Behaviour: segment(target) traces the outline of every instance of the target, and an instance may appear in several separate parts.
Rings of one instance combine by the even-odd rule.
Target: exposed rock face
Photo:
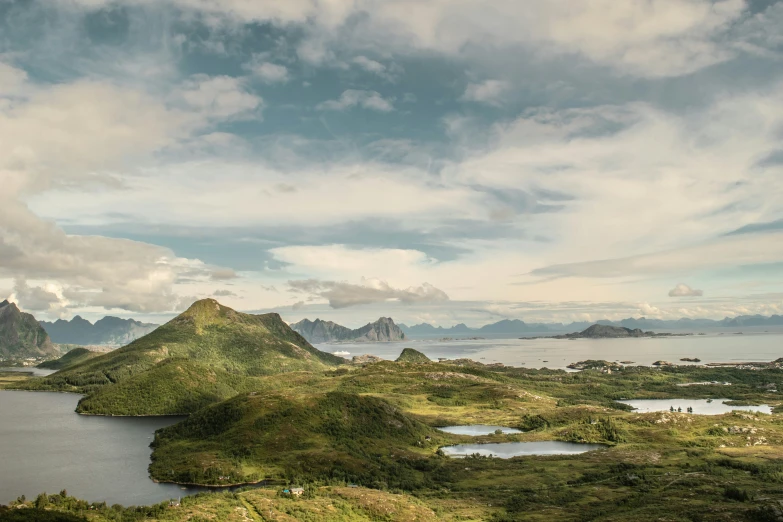
[[[349,340],[353,339],[353,330],[330,321],[325,321],[318,319],[311,321],[308,319],[304,319],[291,325],[292,329],[304,337],[309,343],[322,343],[327,342]]]
[[[352,364],[361,365],[376,363],[384,360],[379,357],[372,355],[366,354],[359,356],[354,356],[352,359]]]
[[[47,333],[39,324],[35,317],[30,314],[21,312],[16,305],[5,300],[0,305],[0,358],[7,359],[17,359],[31,357],[45,357],[58,355],[59,353],[52,343]]]
[[[159,325],[139,322],[132,319],[125,319],[109,316],[103,318],[93,324],[78,315],[69,321],[60,319],[54,322],[41,321],[40,323],[50,336],[53,342],[63,344],[72,344],[85,346],[92,345],[123,346],[155,330]]]
[[[361,328],[353,330],[330,321],[323,321],[319,319],[312,321],[305,319],[291,325],[291,328],[311,343],[340,342],[384,342],[405,340],[405,335],[392,319],[382,317],[373,323],[369,323]]]

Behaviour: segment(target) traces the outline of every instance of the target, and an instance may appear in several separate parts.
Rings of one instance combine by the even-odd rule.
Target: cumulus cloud
[[[27,72],[0,61],[0,96],[6,95],[17,94],[27,80]]]
[[[57,308],[61,303],[60,297],[54,292],[38,286],[29,286],[25,280],[20,278],[16,282],[14,290],[15,299],[22,308],[32,311],[47,311],[51,308]]]
[[[484,82],[478,83],[472,83],[467,86],[462,98],[462,100],[483,103],[496,106],[502,103],[503,96],[510,88],[509,82],[498,80],[485,80]]]
[[[238,295],[237,294],[229,290],[225,289],[220,289],[215,291],[212,295],[216,297],[235,297]]]
[[[441,290],[428,283],[424,283],[420,286],[403,289],[394,288],[384,281],[375,279],[363,280],[360,285],[343,282],[310,280],[293,280],[288,282],[290,290],[297,293],[302,293],[328,300],[330,307],[337,309],[382,302],[392,300],[407,304],[432,303],[449,301],[449,297]]]
[[[366,109],[382,112],[388,112],[394,110],[392,100],[384,98],[376,91],[348,89],[343,92],[338,100],[329,100],[318,104],[316,108],[320,110],[327,110],[342,111],[356,106]]]
[[[256,116],[257,112],[262,106],[263,100],[258,96],[247,91],[246,81],[241,78],[226,76],[217,76],[211,77],[204,74],[198,74],[190,77],[182,86],[180,95],[187,105],[196,110],[203,116],[220,119],[237,118],[251,118]]]
[[[694,289],[687,285],[682,283],[676,285],[673,289],[668,292],[669,297],[698,297],[703,296],[703,291],[698,289]]]
[[[284,83],[288,82],[289,78],[289,71],[285,66],[269,62],[258,62],[247,65],[247,68],[258,78],[263,82],[267,84]]]
[[[25,306],[38,308],[55,303],[49,283],[57,283],[62,301],[70,307],[93,306],[144,312],[168,311],[177,306],[179,299],[172,289],[180,274],[189,273],[205,279],[210,272],[201,262],[178,257],[170,249],[134,241],[97,236],[69,235],[52,221],[41,219],[26,203],[26,199],[56,188],[115,189],[124,186],[119,177],[111,173],[125,169],[130,158],[141,167],[155,152],[185,141],[216,114],[205,108],[205,113],[167,106],[160,98],[132,88],[119,86],[108,81],[82,80],[43,86],[26,82],[23,75],[16,74],[16,81],[25,82],[16,97],[0,111],[0,138],[5,152],[0,158],[0,178],[4,181],[0,194],[0,277],[40,281],[44,286],[33,288],[20,283],[16,291]],[[197,105],[207,105],[206,99],[196,96],[190,100]],[[230,114],[223,103],[217,113]],[[117,209],[129,205],[126,197]]]
[[[362,69],[388,81],[392,82],[396,81],[400,74],[404,73],[404,69],[396,63],[392,63],[388,66],[362,55],[355,57],[352,61],[352,63]]]

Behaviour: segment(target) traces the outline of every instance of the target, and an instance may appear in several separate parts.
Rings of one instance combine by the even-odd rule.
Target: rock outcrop
[[[4,300],[0,305],[0,359],[20,359],[58,356],[59,352],[52,343],[47,333],[40,325],[33,315],[21,312],[15,303]]]
[[[400,341],[405,339],[405,335],[391,318],[381,317],[376,321],[354,330],[348,328],[330,321],[304,319],[291,325],[292,329],[301,335],[310,343],[345,342],[381,342]]]

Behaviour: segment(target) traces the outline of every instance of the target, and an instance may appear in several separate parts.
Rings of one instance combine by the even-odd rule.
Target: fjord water
[[[552,441],[541,441],[539,442],[514,442],[479,444],[463,444],[441,448],[444,454],[453,457],[463,457],[476,454],[504,459],[520,456],[565,455],[579,454],[607,447],[600,444],[592,444]]]
[[[647,399],[643,400],[621,400],[616,402],[627,404],[635,408],[635,412],[641,413],[654,412],[668,412],[673,407],[674,409],[681,408],[684,413],[689,407],[693,409],[692,413],[702,415],[717,415],[731,412],[735,410],[742,411],[757,412],[771,414],[773,409],[768,405],[735,406],[724,404],[729,399],[713,399],[710,403],[705,399]]]
[[[783,357],[783,332],[778,331],[767,333],[746,329],[741,336],[733,332],[713,333],[675,337],[604,339],[507,339],[451,340],[445,341],[413,339],[399,342],[381,343],[356,343],[322,344],[316,345],[319,349],[330,352],[348,352],[347,358],[357,355],[369,354],[392,360],[398,356],[404,347],[412,347],[434,360],[441,358],[453,359],[468,358],[486,364],[493,363],[534,368],[564,369],[570,363],[585,360],[632,361],[636,364],[649,366],[655,361],[664,360],[679,364],[694,364],[680,361],[683,357],[702,359],[700,364],[715,362],[721,363],[770,361]]]
[[[77,415],[74,411],[80,396],[73,394],[2,390],[0,394],[0,504],[5,504],[24,494],[29,499],[42,492],[56,493],[65,488],[69,494],[91,501],[105,501],[109,504],[146,505],[192,493],[194,490],[183,491],[178,485],[158,484],[149,479],[147,470],[150,460],[150,444],[155,430],[173,424],[182,418],[174,417],[116,418]]]
[[[498,429],[504,434],[518,434],[523,432],[517,429],[502,426],[488,425],[461,425],[459,426],[449,426],[436,428],[439,430],[447,433],[459,435],[476,436],[494,434]]]

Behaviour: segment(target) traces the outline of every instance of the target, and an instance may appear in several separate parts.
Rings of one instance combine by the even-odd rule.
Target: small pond
[[[772,408],[768,405],[746,406],[735,406],[724,404],[730,399],[712,399],[710,403],[707,399],[656,399],[652,400],[622,400],[617,402],[630,405],[635,408],[635,412],[642,413],[671,411],[672,406],[676,411],[680,407],[684,413],[689,407],[693,409],[692,414],[709,415],[717,415],[727,413],[736,410],[758,412],[772,414]]]
[[[458,435],[478,436],[494,434],[497,430],[501,430],[503,434],[515,434],[522,433],[522,431],[517,429],[502,426],[486,425],[462,425],[460,426],[449,426],[437,428],[439,430],[448,433]]]
[[[541,441],[537,442],[515,442],[480,444],[463,444],[440,448],[447,456],[456,457],[463,457],[475,454],[505,459],[520,456],[563,455],[581,454],[586,452],[605,448],[606,446],[599,444],[590,444],[553,441]]]

